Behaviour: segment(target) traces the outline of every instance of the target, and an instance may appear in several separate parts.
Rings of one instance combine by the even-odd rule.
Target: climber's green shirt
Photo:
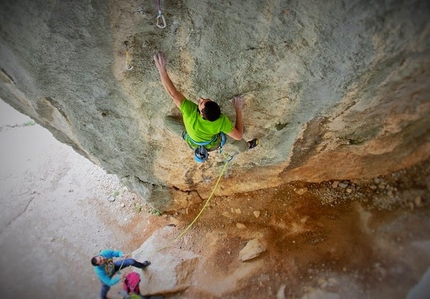
[[[228,134],[233,130],[233,126],[231,122],[228,117],[221,113],[220,117],[217,120],[213,121],[204,120],[199,113],[197,104],[192,102],[187,99],[184,99],[181,104],[180,109],[183,115],[183,119],[187,134],[196,142],[205,142],[213,140],[215,136],[221,132]],[[197,147],[189,140],[186,142],[194,148]],[[211,144],[204,147],[210,148],[214,146],[213,142]]]

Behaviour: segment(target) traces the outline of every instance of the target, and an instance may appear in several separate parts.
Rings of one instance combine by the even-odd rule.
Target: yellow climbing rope
[[[226,162],[225,163],[223,168],[217,180],[215,185],[212,190],[206,202],[200,211],[194,219],[182,232],[166,245],[162,247],[157,249],[155,252],[159,251],[165,248],[166,248],[175,242],[181,237],[190,229],[200,216],[208,205],[211,199],[215,192],[216,188],[217,188],[229,162],[230,162],[234,155],[230,157],[227,159],[225,154],[223,154]]]

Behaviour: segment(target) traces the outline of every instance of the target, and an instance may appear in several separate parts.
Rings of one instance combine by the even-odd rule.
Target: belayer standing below
[[[142,269],[150,265],[150,262],[148,261],[141,263],[132,258],[125,258],[123,252],[107,249],[102,251],[91,259],[91,263],[94,267],[94,270],[101,282],[101,289],[100,296],[102,299],[106,299],[107,294],[111,287],[120,281],[121,277],[119,275],[115,276],[120,270],[130,266],[133,266]],[[113,257],[124,257],[124,260],[113,261]]]
[[[232,144],[239,152],[243,152],[258,145],[258,139],[254,139],[248,142],[243,139],[243,118],[242,111],[244,100],[242,96],[237,96],[233,98],[232,103],[235,109],[236,116],[235,127],[231,122],[227,116],[222,113],[218,104],[210,99],[200,98],[196,104],[188,100],[175,86],[168,75],[166,67],[167,63],[163,52],[157,52],[153,57],[156,66],[159,72],[162,84],[167,93],[173,100],[176,105],[181,111],[183,118],[183,122],[174,118],[169,116],[165,117],[165,123],[168,129],[174,133],[183,137],[189,146],[196,151],[195,159],[199,162],[203,162],[205,159],[196,158],[197,151],[201,150],[206,151],[206,160],[207,158],[207,151],[211,151],[219,148],[223,138],[222,134],[227,134],[226,142]]]

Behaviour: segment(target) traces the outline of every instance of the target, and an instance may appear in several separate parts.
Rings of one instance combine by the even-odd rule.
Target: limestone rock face
[[[0,9],[0,97],[19,111],[25,113],[52,132],[54,136],[109,172],[119,176],[149,203],[163,211],[189,204],[184,198],[191,195],[180,191],[197,191],[202,197],[209,193],[223,166],[223,156],[211,152],[209,163],[197,164],[186,144],[163,127],[164,115],[180,115],[179,111],[164,91],[151,57],[156,50],[164,51],[168,59],[168,70],[177,87],[192,101],[204,96],[217,101],[226,115],[234,122],[234,111],[229,99],[240,93],[245,97],[244,115],[245,139],[260,138],[260,145],[251,151],[235,156],[217,193],[223,195],[275,186],[288,181],[299,180],[315,182],[333,179],[369,178],[407,167],[430,158],[430,100],[430,26],[428,21],[429,1],[395,1],[374,3],[355,1],[216,1],[162,1],[162,11],[168,25],[163,29],[156,27],[157,2],[139,1],[61,1],[18,0],[2,1]],[[234,150],[226,145],[224,151],[230,155]]]

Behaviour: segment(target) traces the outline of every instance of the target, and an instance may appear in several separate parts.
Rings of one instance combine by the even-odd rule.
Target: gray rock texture
[[[243,94],[246,100],[244,110],[245,138],[260,138],[261,144],[251,151],[235,156],[216,194],[225,195],[275,186],[294,180],[317,182],[333,179],[371,178],[398,170],[428,159],[430,154],[430,102],[428,96],[430,89],[430,5],[428,1],[279,1],[162,1],[161,9],[168,25],[163,30],[156,26],[157,6],[155,1],[64,1],[18,0],[0,2],[0,98],[51,131],[55,137],[110,173],[116,174],[151,205],[160,210],[173,210],[187,205],[192,198],[208,195],[223,166],[223,157],[213,152],[208,163],[196,164],[189,149],[179,137],[173,135],[163,127],[163,116],[179,115],[179,111],[164,91],[152,60],[152,53],[163,50],[169,59],[168,69],[172,79],[190,100],[203,96],[217,101],[228,116],[234,121],[234,111],[229,101],[234,95]],[[130,70],[126,69],[126,41],[128,48]],[[231,154],[233,150],[226,145],[225,152]]]

